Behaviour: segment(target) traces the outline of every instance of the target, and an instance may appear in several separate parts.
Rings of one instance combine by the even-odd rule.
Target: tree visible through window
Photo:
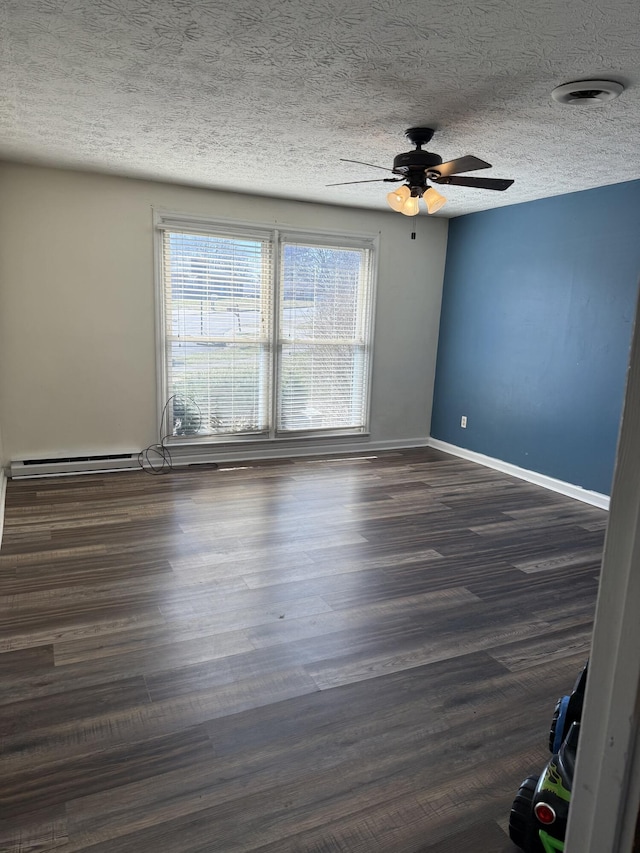
[[[166,400],[172,398],[173,435],[270,436],[309,432],[362,432],[367,428],[369,367],[371,347],[372,253],[371,242],[310,241],[269,233],[205,233],[165,226],[162,231],[162,261]]]

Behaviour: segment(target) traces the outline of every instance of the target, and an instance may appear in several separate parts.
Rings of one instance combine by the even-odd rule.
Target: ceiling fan
[[[370,182],[403,182],[403,186],[393,190],[387,194],[387,200],[392,209],[412,217],[419,212],[418,202],[421,196],[424,200],[429,214],[435,213],[446,203],[446,199],[431,186],[427,182],[501,191],[508,189],[515,181],[508,179],[485,178],[458,176],[461,173],[490,168],[492,165],[470,154],[444,163],[439,155],[421,149],[430,141],[435,131],[427,127],[414,127],[407,130],[404,135],[415,145],[415,150],[398,154],[394,159],[392,169],[360,161],[341,158],[342,162],[356,163],[391,172],[395,177],[344,182],[326,185],[333,186]]]

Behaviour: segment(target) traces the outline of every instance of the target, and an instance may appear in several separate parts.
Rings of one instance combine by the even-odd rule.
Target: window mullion
[[[271,404],[269,434],[269,438],[275,438],[276,434],[279,411],[280,389],[280,361],[281,355],[280,332],[281,300],[282,289],[281,285],[282,277],[282,264],[279,231],[274,230],[272,241],[272,255],[273,259],[272,270],[272,335],[271,358]]]

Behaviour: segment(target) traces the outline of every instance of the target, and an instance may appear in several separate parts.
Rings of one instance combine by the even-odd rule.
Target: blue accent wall
[[[450,221],[431,432],[435,438],[589,489],[609,495],[613,470],[640,269],[640,180],[462,216]],[[469,418],[466,430],[459,425],[462,414]]]

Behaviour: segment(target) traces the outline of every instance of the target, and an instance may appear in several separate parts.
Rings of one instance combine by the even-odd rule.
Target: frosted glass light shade
[[[406,184],[389,192],[386,197],[389,205],[394,211],[402,212],[402,207],[410,196],[410,189]]]
[[[446,202],[446,198],[439,194],[433,187],[429,187],[423,194],[423,199],[427,207],[428,213],[432,214],[442,208]]]
[[[409,216],[416,216],[419,212],[419,198],[416,196],[409,196],[404,203],[400,211],[403,214]]]

